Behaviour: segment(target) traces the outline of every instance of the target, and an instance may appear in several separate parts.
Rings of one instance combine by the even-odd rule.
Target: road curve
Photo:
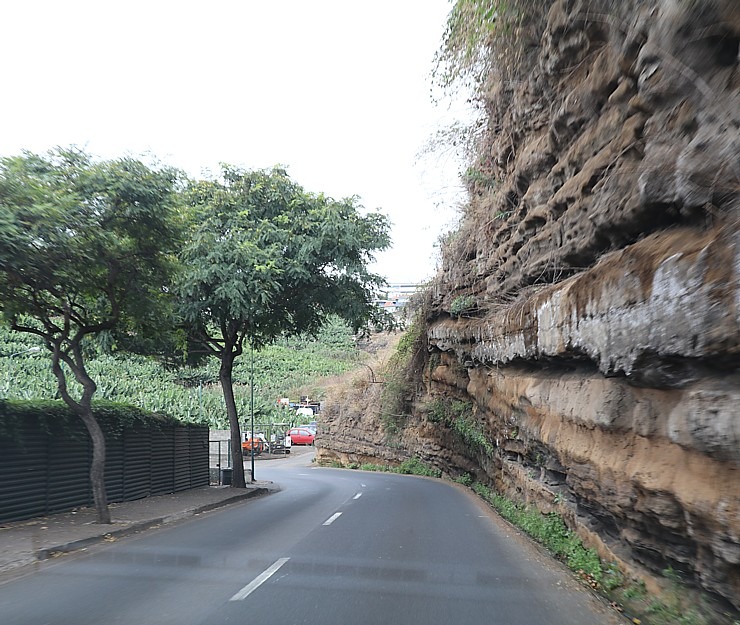
[[[516,625],[610,625],[625,622],[573,581],[572,576],[530,544],[465,490],[440,480],[313,467],[302,457],[261,464],[259,479],[271,479],[281,484],[281,492],[201,516],[139,537],[131,537],[78,556],[66,558],[37,573],[0,586],[0,621],[1,625],[200,624],[273,623],[279,625],[434,625],[469,624]]]

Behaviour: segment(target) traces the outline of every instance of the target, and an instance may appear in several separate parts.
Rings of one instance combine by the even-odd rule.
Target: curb
[[[37,550],[34,555],[36,560],[42,561],[56,557],[61,554],[70,553],[97,544],[177,521],[205,512],[278,490],[264,487],[259,487],[237,495],[215,502],[166,516],[133,523],[126,527],[116,530],[110,531],[94,536],[66,543]],[[20,560],[18,567],[23,566],[28,563]]]

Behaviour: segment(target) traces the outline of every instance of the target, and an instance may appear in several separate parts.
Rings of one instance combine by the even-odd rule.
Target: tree
[[[190,238],[181,255],[183,270],[178,289],[182,316],[190,336],[200,350],[220,359],[219,377],[230,427],[232,457],[241,458],[241,432],[234,397],[232,377],[233,364],[247,346],[259,348],[281,336],[315,332],[332,314],[339,315],[357,329],[382,319],[382,313],[373,303],[374,292],[385,283],[381,277],[367,271],[374,252],[389,247],[388,220],[378,212],[362,216],[357,197],[337,201],[324,195],[308,193],[291,179],[283,169],[248,171],[224,165],[219,179],[194,183],[187,193],[193,226]],[[243,464],[235,461],[232,482],[233,487],[245,487]]]
[[[91,409],[97,385],[86,370],[86,356],[97,337],[132,336],[155,327],[160,307],[169,296],[166,287],[174,261],[171,253],[177,234],[174,190],[180,174],[168,168],[153,169],[137,160],[127,158],[96,163],[87,154],[75,149],[60,149],[44,155],[26,154],[0,159],[0,313],[13,330],[39,336],[51,354],[51,364],[62,400],[82,419],[91,437],[93,452],[90,477],[98,523],[111,523],[105,486],[105,437]]]

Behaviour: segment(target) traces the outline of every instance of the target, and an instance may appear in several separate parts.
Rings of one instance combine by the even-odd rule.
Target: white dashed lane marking
[[[323,525],[326,526],[330,525],[338,518],[343,514],[341,512],[337,512],[324,522]]]
[[[231,597],[230,601],[239,601],[243,600],[247,597],[264,583],[282,567],[289,559],[288,556],[284,558],[280,558],[267,569],[241,590]]]

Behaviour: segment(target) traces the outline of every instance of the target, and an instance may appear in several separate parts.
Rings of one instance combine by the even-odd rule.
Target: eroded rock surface
[[[668,566],[725,604],[740,607],[740,93],[740,4],[735,0],[625,2],[562,0],[554,2],[525,76],[511,87],[490,76],[488,134],[477,164],[481,174],[470,186],[471,202],[460,229],[444,251],[443,266],[432,287],[427,318],[428,352],[414,411],[394,445],[389,446],[377,410],[352,419],[337,408],[328,420],[323,453],[349,459],[396,459],[415,454],[455,476],[466,470],[518,499],[562,513],[587,542],[629,570],[655,575]],[[426,419],[423,406],[434,396],[472,401],[477,419],[494,452],[466,449],[449,429]]]

